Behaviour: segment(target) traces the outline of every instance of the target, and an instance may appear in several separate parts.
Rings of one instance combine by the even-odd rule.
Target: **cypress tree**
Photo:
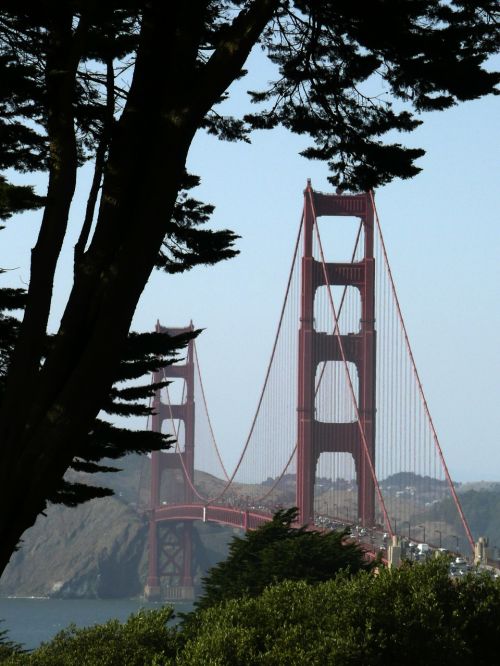
[[[495,92],[500,76],[485,69],[487,57],[498,50],[497,8],[494,0],[359,0],[195,0],[188,2],[95,0],[5,0],[0,11],[0,170],[0,214],[4,220],[25,210],[42,209],[39,237],[32,252],[30,282],[26,292],[6,288],[0,295],[0,380],[1,388],[0,433],[0,570],[5,566],[20,537],[50,501],[77,502],[109,491],[76,486],[63,478],[67,470],[100,470],[99,460],[167,444],[158,437],[132,434],[98,419],[101,409],[115,415],[147,412],[138,400],[152,390],[149,385],[132,392],[119,381],[169,362],[187,341],[128,334],[137,301],[154,266],[171,274],[233,257],[236,237],[231,231],[206,228],[213,207],[191,195],[200,179],[186,171],[186,157],[196,132],[206,131],[225,141],[248,141],[252,131],[282,125],[312,140],[304,155],[327,162],[331,182],[342,188],[365,189],[419,172],[415,162],[423,151],[383,140],[389,131],[409,132],[422,121],[415,115]],[[74,279],[59,329],[49,338],[47,332],[55,270],[68,226],[69,214],[81,165],[93,164],[93,177],[74,252]],[[256,107],[244,109],[239,117],[220,113],[231,83],[245,74],[244,65],[253,46],[260,46],[278,69],[276,80],[251,95]],[[47,190],[42,194],[16,181],[15,172],[47,174]],[[369,94],[372,77],[379,77],[389,93],[385,102]],[[13,315],[20,307],[24,311],[21,325]]]

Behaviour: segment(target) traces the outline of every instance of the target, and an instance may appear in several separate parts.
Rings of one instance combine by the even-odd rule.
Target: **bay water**
[[[64,599],[42,598],[17,598],[0,598],[0,630],[7,630],[9,639],[24,645],[25,649],[32,649],[54,637],[57,633],[72,623],[80,627],[103,623],[110,619],[115,618],[124,621],[132,614],[143,608],[152,609],[159,608],[165,603],[155,602],[149,602],[139,599]],[[187,612],[192,609],[192,603],[185,602],[179,603],[171,603],[178,612]]]

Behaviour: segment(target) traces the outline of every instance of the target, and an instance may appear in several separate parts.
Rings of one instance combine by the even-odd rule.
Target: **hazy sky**
[[[377,191],[376,200],[404,316],[428,401],[450,470],[455,480],[500,480],[499,332],[500,328],[499,287],[500,280],[499,127],[500,106],[497,98],[490,97],[443,112],[424,115],[424,125],[411,135],[401,135],[401,142],[425,148],[427,155],[418,162],[424,171],[411,181],[398,181]],[[250,425],[272,345],[302,207],[302,192],[309,177],[317,190],[331,191],[323,163],[307,161],[296,154],[307,142],[284,131],[256,133],[252,145],[223,143],[202,134],[196,138],[189,157],[188,170],[202,176],[202,185],[193,195],[216,206],[211,227],[233,229],[240,237],[238,258],[211,268],[198,268],[185,275],[172,277],[154,273],[138,305],[133,327],[137,330],[152,329],[157,318],[166,326],[185,325],[191,319],[205,330],[197,342],[214,427],[230,468],[234,464]],[[0,266],[11,269],[4,283],[19,285],[29,280],[29,251],[35,241],[40,212],[11,220],[0,236]],[[56,327],[71,280],[71,249],[75,242],[76,226],[68,234],[65,253],[58,270],[52,327]],[[265,77],[258,56],[252,56],[250,76],[239,83],[233,109],[242,105],[242,91],[257,85],[258,76]],[[85,173],[72,211],[75,222],[81,220],[89,175]],[[22,182],[35,182],[32,176],[22,176]]]

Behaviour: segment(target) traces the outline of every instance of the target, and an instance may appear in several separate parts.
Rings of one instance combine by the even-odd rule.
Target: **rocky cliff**
[[[98,597],[114,597],[133,596],[141,592],[140,567],[144,554],[146,523],[124,503],[118,499],[107,498],[89,502],[74,509],[68,509],[57,506],[49,508],[46,517],[40,516],[34,526],[25,535],[20,549],[13,557],[0,581],[0,594],[21,596]]]
[[[0,596],[47,596],[79,598],[95,598],[132,597],[142,594],[146,580],[147,566],[147,520],[143,509],[148,502],[147,488],[149,484],[147,459],[137,456],[130,456],[122,462],[123,472],[109,475],[94,475],[93,482],[113,487],[116,493],[114,497],[90,501],[74,509],[58,506],[50,506],[46,516],[40,516],[34,526],[26,532],[19,550],[14,554],[0,581]],[[214,525],[195,524],[194,540],[196,583],[200,583],[201,577],[207,569],[226,555],[228,542],[234,530]]]

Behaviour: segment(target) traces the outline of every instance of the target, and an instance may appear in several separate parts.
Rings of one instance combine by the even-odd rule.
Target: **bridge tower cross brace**
[[[167,470],[179,470],[182,487],[182,498],[176,498],[177,502],[193,503],[193,491],[191,486],[186,480],[186,473],[192,481],[194,478],[195,410],[194,393],[194,343],[192,339],[188,344],[185,363],[167,366],[163,370],[153,374],[153,382],[161,382],[166,378],[181,379],[185,380],[185,400],[179,404],[165,404],[161,399],[161,391],[157,390],[154,395],[153,402],[152,431],[161,432],[163,421],[180,420],[184,422],[184,449],[181,453],[174,450],[151,452],[151,495],[149,515],[148,554],[148,574],[145,592],[146,598],[153,600],[162,598],[161,578],[170,578],[170,584],[164,590],[163,596],[172,599],[188,599],[193,597],[192,551],[193,547],[193,527],[191,521],[184,521],[181,526],[161,518],[162,496],[162,475]],[[173,335],[179,335],[193,330],[193,325],[182,328],[163,327],[157,322],[156,331]],[[171,584],[174,578],[178,585]]]
[[[363,525],[370,526],[374,525],[375,503],[375,486],[365,449],[365,444],[374,467],[375,464],[375,370],[376,338],[374,312],[375,296],[375,269],[373,251],[374,210],[369,192],[356,195],[315,193],[309,180],[304,195],[303,248],[301,271],[301,309],[299,335],[297,416],[298,420],[296,505],[299,509],[300,524],[313,524],[315,471],[320,454],[325,452],[350,453],[353,457],[356,471],[358,492],[358,515]],[[322,422],[315,419],[315,382],[317,367],[322,362],[343,361],[341,346],[337,335],[319,332],[314,329],[314,301],[316,290],[325,284],[325,272],[321,262],[313,258],[314,227],[319,216],[355,216],[361,219],[364,230],[364,258],[356,263],[325,263],[328,284],[332,286],[352,286],[358,289],[361,301],[361,318],[359,332],[340,336],[345,360],[356,365],[358,377],[358,402],[359,421],[340,423]]]

